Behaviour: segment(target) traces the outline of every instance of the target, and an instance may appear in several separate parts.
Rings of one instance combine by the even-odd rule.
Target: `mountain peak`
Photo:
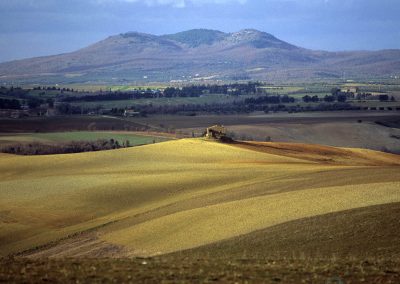
[[[244,29],[237,32],[231,33],[228,39],[230,42],[238,44],[248,44],[254,47],[259,48],[273,48],[290,49],[297,48],[289,43],[283,41],[268,33],[264,32],[254,29]]]
[[[243,29],[235,33],[240,33],[255,34],[259,34],[266,33],[261,31],[260,31],[256,29],[249,28],[247,29]]]
[[[119,36],[123,37],[124,38],[137,38],[135,37],[144,38],[155,38],[156,36],[151,34],[138,32],[136,31],[130,31],[128,32],[119,34]]]
[[[183,44],[187,45],[190,47],[197,47],[201,45],[210,45],[220,40],[224,39],[228,35],[225,33],[220,31],[207,29],[194,29],[185,31],[173,34],[165,35],[161,37],[176,41]]]
[[[273,78],[284,79],[289,78],[329,78],[340,78],[343,70],[355,76],[377,76],[381,78],[386,75],[399,73],[400,67],[397,63],[400,56],[400,50],[369,52],[328,52],[316,51],[300,48],[281,40],[270,34],[254,29],[244,29],[236,32],[226,33],[217,30],[201,29],[193,29],[178,33],[161,36],[137,32],[130,32],[114,35],[80,50],[70,53],[53,56],[28,59],[0,64],[1,81],[14,79],[29,82],[37,78],[46,78],[53,82],[64,76],[65,82],[69,81],[70,74],[78,75],[73,77],[74,82],[84,82],[109,78],[110,82],[130,80],[139,81],[145,77],[151,78],[154,82],[186,78],[200,73],[221,79],[240,78],[258,79]],[[47,74],[58,74],[53,77]]]

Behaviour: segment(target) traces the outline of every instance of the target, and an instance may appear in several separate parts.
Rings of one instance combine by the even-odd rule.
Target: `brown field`
[[[390,112],[368,111],[339,111],[333,112],[322,112],[286,113],[274,113],[266,114],[262,112],[255,112],[251,114],[225,115],[199,115],[197,116],[157,115],[147,117],[129,118],[128,120],[143,124],[147,123],[151,126],[158,126],[162,124],[179,129],[204,127],[210,125],[218,123],[228,126],[235,125],[254,125],[270,123],[299,124],[307,124],[337,122],[356,122],[360,119],[366,122],[373,122],[379,120],[390,120],[398,118],[399,114],[395,111]]]
[[[341,147],[349,147],[364,148],[395,153],[400,153],[400,122],[398,112],[364,112],[360,111],[352,112],[344,112],[300,113],[294,114],[280,113],[270,114],[256,113],[248,115],[217,115],[181,116],[173,115],[130,118],[119,118],[103,116],[79,116],[19,119],[0,119],[0,133],[38,133],[70,131],[122,131],[169,132],[175,137],[189,137],[193,135],[200,136],[206,127],[216,124],[222,124],[228,127],[228,131],[234,134],[236,139],[245,140],[292,142],[319,144]]]
[[[382,151],[388,151],[396,153],[400,153],[400,140],[396,137],[400,135],[400,129],[396,128],[390,128],[379,125],[373,122],[365,122],[359,123],[356,121],[352,122],[332,122],[307,124],[301,123],[269,123],[254,125],[233,125],[228,128],[233,131],[239,139],[243,138],[264,141],[269,137],[272,141],[293,142],[297,142],[315,144],[321,144],[340,147],[351,147],[364,148]]]
[[[245,258],[235,259],[208,258],[202,259],[170,256],[147,259],[45,259],[36,260],[24,259],[0,260],[0,282],[9,283],[294,283],[390,283],[395,284],[399,282],[400,276],[398,261],[382,260],[366,260],[360,261],[352,259],[325,260],[313,259],[249,259]]]
[[[121,118],[110,117],[106,116],[58,116],[54,117],[35,117],[19,119],[14,119],[0,118],[0,133],[13,133],[52,132],[77,131],[114,130],[125,130],[136,131],[149,130],[149,127],[143,124],[125,120]]]
[[[352,112],[345,112],[302,113],[292,114],[283,113],[269,114],[233,115],[221,115],[188,117],[174,116],[154,116],[147,118],[138,118],[134,121],[141,123],[147,123],[151,126],[156,127],[164,126],[175,129],[179,132],[189,135],[193,132],[200,136],[206,126],[217,124],[227,125],[228,131],[235,134],[236,139],[244,140],[271,141],[319,144],[341,147],[353,147],[400,153],[400,124],[398,112],[364,112],[360,111]],[[377,124],[377,122],[382,122],[389,127]]]

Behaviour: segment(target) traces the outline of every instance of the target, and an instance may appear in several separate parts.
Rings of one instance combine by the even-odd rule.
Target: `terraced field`
[[[44,257],[62,259],[66,257],[83,258],[160,257],[184,259],[228,259],[234,261],[240,259],[322,258],[331,260],[340,257],[348,259],[372,259],[397,262],[400,257],[399,236],[400,218],[400,156],[369,150],[342,148],[303,144],[241,142],[226,144],[198,139],[184,139],[131,148],[100,152],[29,157],[0,154],[0,255],[4,257],[12,255],[36,259]]]

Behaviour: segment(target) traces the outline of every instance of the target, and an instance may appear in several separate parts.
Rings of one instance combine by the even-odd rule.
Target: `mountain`
[[[203,29],[194,29],[174,34],[164,35],[163,38],[175,41],[188,46],[192,48],[197,47],[203,45],[210,45],[227,37],[227,34],[219,31]]]
[[[311,50],[295,46],[279,39],[270,34],[252,29],[247,29],[232,33],[203,29],[196,29],[173,34],[159,36],[135,32],[130,32],[109,37],[85,48],[70,53],[13,61],[0,64],[0,82],[26,82],[47,83],[100,82],[151,81],[186,81],[206,79],[222,80],[249,79],[275,81],[298,80],[296,81],[340,79],[345,73],[347,78],[357,79],[384,78],[400,73],[400,50],[364,51],[332,52]]]

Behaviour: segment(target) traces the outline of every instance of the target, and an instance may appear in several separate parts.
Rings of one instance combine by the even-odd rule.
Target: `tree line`
[[[121,145],[118,140],[110,139],[108,140],[104,139],[100,139],[96,141],[75,141],[53,144],[45,144],[36,142],[34,143],[30,143],[11,145],[4,146],[0,148],[1,152],[6,153],[21,155],[42,155],[59,154],[63,154],[85,152],[95,151],[116,149],[124,147],[130,147],[130,143],[128,140]]]
[[[124,100],[146,98],[155,98],[164,97],[168,98],[179,97],[198,97],[204,94],[219,94],[240,95],[255,94],[257,85],[258,86],[262,84],[255,82],[250,82],[245,84],[241,83],[217,85],[195,85],[179,87],[168,87],[163,90],[136,90],[124,92],[118,91],[100,92],[93,94],[83,95],[85,94],[70,96],[59,96],[59,100],[65,102],[77,102],[81,101],[90,102],[101,101],[120,100]]]

